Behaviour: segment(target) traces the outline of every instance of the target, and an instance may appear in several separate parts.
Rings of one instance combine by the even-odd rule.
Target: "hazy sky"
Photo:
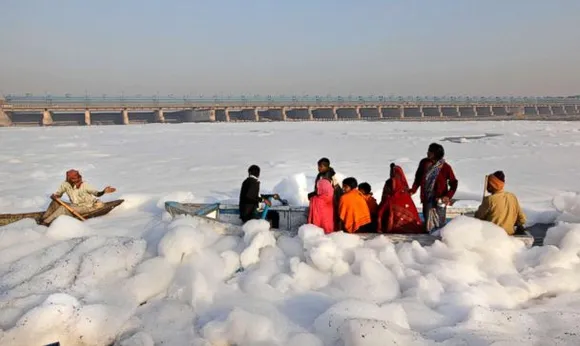
[[[185,95],[238,94],[447,95],[559,95],[580,94],[580,0],[233,0],[229,1],[161,0],[0,0],[0,93],[71,94],[136,94]]]

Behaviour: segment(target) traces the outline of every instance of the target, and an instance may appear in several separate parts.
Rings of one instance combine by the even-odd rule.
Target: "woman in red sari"
[[[401,167],[391,163],[390,177],[385,184],[381,201],[378,212],[377,229],[377,233],[424,233],[425,231],[415,205],[411,197],[408,184],[403,171]]]

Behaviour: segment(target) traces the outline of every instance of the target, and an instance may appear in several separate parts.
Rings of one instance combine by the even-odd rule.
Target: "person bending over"
[[[239,201],[239,210],[240,218],[244,224],[245,223],[250,220],[259,218],[258,209],[259,203],[262,202],[271,207],[271,203],[269,199],[260,194],[260,183],[259,179],[260,173],[260,167],[256,165],[251,165],[248,169],[248,177],[243,181],[240,192]],[[271,224],[272,228],[279,228],[279,213],[270,209],[267,213],[266,218]],[[274,195],[275,198],[279,196]]]

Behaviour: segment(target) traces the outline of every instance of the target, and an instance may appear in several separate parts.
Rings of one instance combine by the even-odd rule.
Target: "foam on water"
[[[70,129],[43,129],[43,141],[30,141],[29,156],[23,155],[22,163],[2,166],[0,179],[4,193],[0,205],[17,212],[46,206],[51,189],[56,187],[64,169],[73,166],[89,168],[85,178],[98,187],[110,184],[119,188],[126,202],[107,216],[82,223],[70,217],[60,217],[47,229],[28,219],[0,228],[0,345],[44,345],[58,340],[64,345],[323,345],[365,345],[388,344],[419,345],[516,345],[560,343],[566,345],[580,345],[580,255],[579,203],[577,194],[559,192],[577,189],[574,166],[568,166],[572,152],[562,145],[572,124],[553,124],[548,137],[541,124],[517,124],[518,136],[513,135],[515,125],[447,124],[390,124],[388,131],[380,125],[356,124],[363,133],[329,148],[328,128],[346,133],[345,124],[284,124],[284,132],[269,124],[260,124],[279,137],[295,127],[310,136],[310,146],[289,149],[285,146],[248,149],[249,135],[230,136],[231,127],[184,126],[166,133],[165,127],[117,128],[109,131],[86,128],[84,141],[101,154],[90,163],[71,147],[68,158],[44,160],[41,149],[69,134]],[[312,158],[297,167],[282,162],[271,167],[293,167],[291,171],[279,176],[264,170],[262,180],[294,205],[307,205],[306,194],[311,191],[315,172],[302,174],[322,155],[331,157],[333,165],[349,175],[372,182],[385,180],[389,157],[375,165],[377,153],[367,147],[369,135],[379,148],[392,148],[392,157],[421,157],[433,136],[464,136],[472,126],[494,127],[477,131],[504,132],[504,136],[484,141],[445,144],[464,191],[481,191],[481,175],[513,160],[519,164],[505,168],[509,183],[527,209],[558,216],[557,225],[549,230],[543,247],[526,248],[494,225],[465,217],[456,218],[442,230],[442,240],[424,248],[417,243],[394,244],[382,236],[365,242],[353,234],[337,233],[326,236],[319,227],[303,225],[295,237],[274,237],[265,221],[247,222],[240,237],[219,235],[211,227],[187,216],[173,219],[162,209],[165,200],[202,201],[214,195],[236,199],[248,162],[258,157],[280,160],[296,151],[290,162],[302,162],[306,151]],[[537,152],[528,155],[531,146],[557,169],[558,179],[536,178],[530,174],[537,165]],[[24,140],[2,129],[1,156],[13,151]],[[158,150],[178,136],[173,131],[181,133],[184,142],[170,152]],[[210,154],[191,150],[195,145],[215,148]],[[407,171],[412,173],[417,161],[401,161]],[[121,136],[125,139],[122,146],[106,144]],[[38,136],[36,128],[17,136]],[[226,137],[231,141],[227,150],[221,146]],[[209,169],[189,170],[195,164]],[[551,181],[555,184],[547,187],[540,182]],[[555,194],[554,207],[547,206]]]
[[[449,330],[460,330],[482,311],[517,308],[545,296],[576,292],[580,287],[580,227],[563,223],[549,231],[545,247],[528,249],[491,224],[460,216],[443,229],[442,241],[424,249],[415,243],[393,245],[384,236],[366,242],[351,234],[337,233],[327,236],[316,226],[304,225],[295,238],[283,237],[275,239],[264,221],[253,221],[245,225],[243,238],[222,237],[186,218],[168,222],[155,257],[145,258],[146,241],[141,238],[108,237],[71,218],[61,218],[43,234],[31,230],[21,235],[19,240],[39,245],[40,249],[5,262],[1,266],[3,294],[0,303],[4,312],[0,324],[4,331],[1,344],[50,342],[56,339],[79,345],[98,345],[115,340],[120,345],[145,344],[165,342],[186,342],[186,338],[194,338],[198,344],[296,344],[301,340],[316,345],[332,345],[338,342],[351,345],[368,345],[381,340],[397,343],[427,345],[436,340],[446,340],[452,344],[455,337]],[[182,320],[183,329],[170,334],[164,321]],[[513,330],[506,329],[493,332],[508,337]],[[66,235],[55,239],[53,234],[58,228]],[[522,310],[521,319],[532,318]],[[2,232],[13,232],[9,225]]]

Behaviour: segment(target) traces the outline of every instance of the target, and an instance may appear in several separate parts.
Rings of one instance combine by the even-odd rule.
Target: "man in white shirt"
[[[48,225],[59,216],[64,215],[72,215],[67,209],[55,201],[56,198],[61,198],[66,193],[70,201],[70,207],[80,214],[86,213],[95,210],[104,206],[102,202],[96,198],[106,194],[116,192],[115,188],[108,186],[102,191],[98,191],[82,180],[82,177],[77,170],[69,170],[66,174],[66,180],[62,183],[58,189],[51,197],[53,200],[42,217],[41,224]]]

